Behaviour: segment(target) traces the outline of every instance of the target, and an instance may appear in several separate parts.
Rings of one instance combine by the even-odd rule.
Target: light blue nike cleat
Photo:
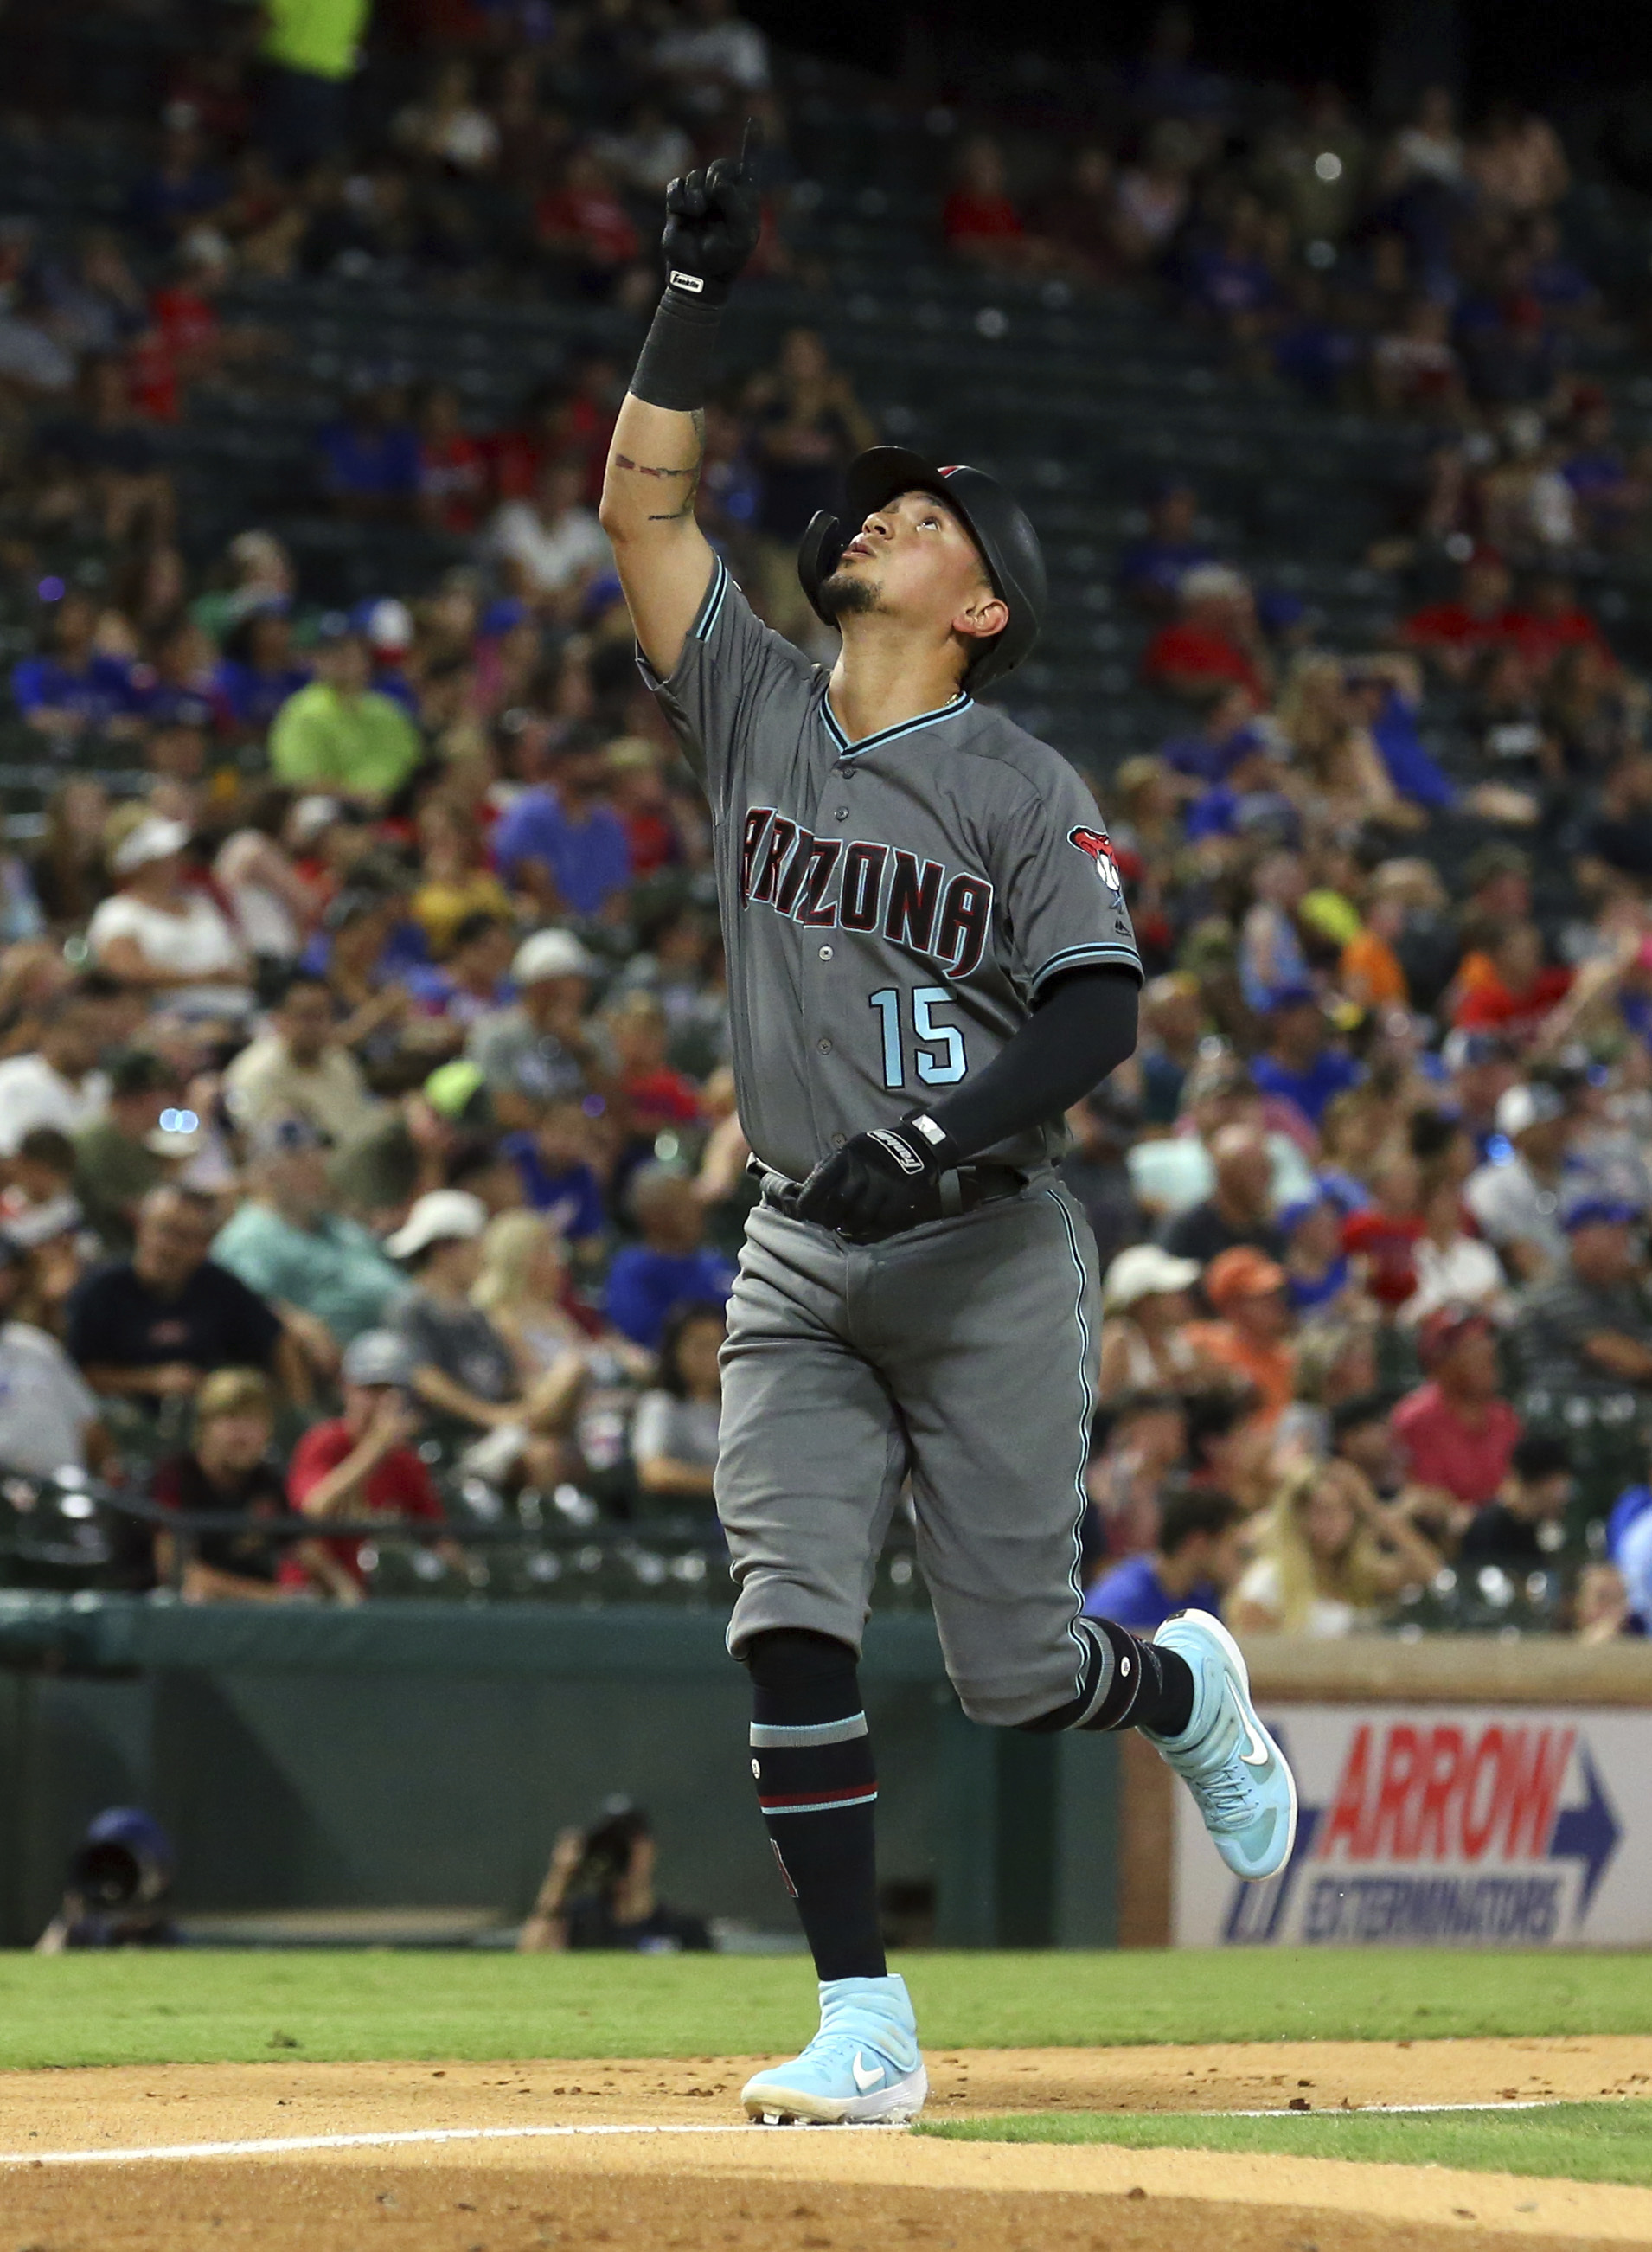
[[[1189,1665],[1195,1679],[1192,1720],[1183,1734],[1170,1739],[1142,1731],[1190,1790],[1212,1840],[1227,1867],[1240,1879],[1260,1881],[1278,1875],[1288,1862],[1295,1836],[1298,1806],[1295,1783],[1283,1755],[1260,1720],[1251,1700],[1246,1667],[1236,1642],[1218,1619],[1204,1611],[1189,1610],[1165,1623],[1152,1637],[1156,1647],[1175,1651]]]
[[[743,2104],[750,2117],[763,2124],[904,2123],[920,2112],[927,2095],[927,2077],[917,2040],[914,2012],[901,1977],[892,1974],[878,1977],[844,1978],[820,1983],[821,2029],[799,2058],[753,2075],[743,2090]]]

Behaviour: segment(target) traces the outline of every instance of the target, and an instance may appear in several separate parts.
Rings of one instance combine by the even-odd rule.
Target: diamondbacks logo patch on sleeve
[[[1122,881],[1110,840],[1104,830],[1079,826],[1068,831],[1067,841],[1090,858],[1102,883],[1114,893],[1122,893]]]

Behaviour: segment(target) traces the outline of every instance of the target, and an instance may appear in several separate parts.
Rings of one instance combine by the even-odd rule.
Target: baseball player
[[[927,2092],[912,2005],[880,1946],[872,1832],[877,1781],[856,1668],[874,1568],[897,1498],[910,1478],[920,1560],[949,1676],[975,1721],[1033,1730],[1142,1728],[1186,1781],[1226,1866],[1246,1879],[1277,1874],[1293,1845],[1296,1797],[1287,1764],[1254,1713],[1240,1652],[1214,1618],[1186,1613],[1147,1641],[1080,1612],[1079,1535],[1098,1321],[1094,1240],[1053,1173],[1065,1110],[1134,1050],[1141,969],[1116,865],[1091,797],[1064,759],[975,698],[1031,648],[1045,600],[1045,569],[1031,524],[992,476],[879,446],[851,465],[847,527],[817,517],[799,560],[805,591],[843,641],[830,672],[761,624],[694,521],[706,400],[721,310],[759,233],[744,152],[670,184],[663,244],[669,280],[613,436],[602,505],[647,677],[711,804],[740,1115],[763,1178],[731,1303],[717,1495],[739,1590],[727,1640],[753,1683],[751,1768],[781,1874],[796,1903],[819,1976],[821,2030],[800,2056],[750,2081],[743,2103],[758,2120],[907,2120]]]

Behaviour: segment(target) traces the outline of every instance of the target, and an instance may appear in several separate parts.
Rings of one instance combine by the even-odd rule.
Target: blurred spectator
[[[364,640],[338,622],[316,650],[316,679],[291,696],[276,712],[269,736],[270,767],[281,781],[301,790],[332,793],[375,809],[400,787],[420,762],[421,751],[416,729],[398,704],[372,686],[371,660]]]
[[[68,1467],[104,1471],[114,1467],[109,1441],[100,1418],[99,1402],[56,1338],[33,1324],[11,1317],[24,1272],[27,1253],[9,1236],[0,1234],[0,1469],[27,1477],[49,1477]]]
[[[1295,1380],[1295,1349],[1290,1340],[1296,1324],[1281,1266],[1249,1244],[1241,1244],[1222,1252],[1211,1261],[1204,1276],[1204,1293],[1217,1319],[1190,1324],[1185,1335],[1197,1353],[1253,1386],[1258,1400],[1258,1427],[1272,1428],[1291,1402]]]
[[[1128,1395],[1184,1384],[1193,1373],[1196,1357],[1186,1334],[1190,1308],[1187,1294],[1199,1279],[1200,1265],[1197,1259],[1178,1257],[1154,1245],[1138,1244],[1118,1253],[1105,1271],[1101,1297],[1103,1317],[1098,1397],[1104,1407]]]
[[[607,1079],[607,1060],[585,1018],[594,963],[572,933],[552,929],[536,932],[517,949],[510,970],[518,997],[513,1005],[479,1018],[469,1035],[466,1051],[506,1123],[515,1128],[527,1123],[538,1104],[584,1095],[593,1081]]]
[[[1121,254],[1132,266],[1143,268],[1156,265],[1172,243],[1190,210],[1192,177],[1201,157],[1198,136],[1193,128],[1180,118],[1163,119],[1149,133],[1142,157],[1121,174],[1118,191],[1118,240]]]
[[[1483,125],[1471,141],[1467,152],[1467,173],[1491,213],[1524,219],[1544,211],[1564,198],[1570,184],[1569,168],[1558,136],[1546,120],[1505,98],[1492,103]]]
[[[1348,1463],[1305,1463],[1288,1472],[1257,1531],[1254,1558],[1236,1583],[1228,1609],[1229,1621],[1240,1634],[1283,1632],[1330,1639],[1373,1623],[1381,1607],[1409,1587],[1426,1585],[1440,1567],[1440,1553],[1399,1511],[1384,1509],[1360,1473]]]
[[[383,1519],[387,1532],[398,1524],[441,1526],[446,1516],[430,1473],[413,1444],[422,1421],[410,1398],[415,1365],[406,1343],[390,1331],[370,1330],[355,1338],[345,1350],[341,1368],[342,1414],[312,1425],[294,1449],[286,1491],[294,1509],[316,1522]],[[316,1583],[342,1602],[361,1600],[371,1547],[367,1540],[326,1537],[304,1547],[282,1571],[285,1584]]]
[[[366,28],[372,0],[266,0],[262,57],[265,67],[260,134],[272,158],[284,169],[300,174],[333,155],[343,141],[346,124],[348,85],[357,64],[359,45]]]
[[[606,1296],[606,1310],[621,1334],[654,1352],[658,1349],[669,1318],[678,1307],[696,1303],[721,1310],[733,1284],[734,1268],[727,1258],[705,1246],[705,1212],[691,1183],[663,1164],[642,1166],[631,1181],[628,1203],[641,1241],[621,1248],[612,1262]]]
[[[1273,1216],[1274,1164],[1267,1140],[1254,1126],[1236,1123],[1222,1128],[1211,1139],[1210,1154],[1214,1173],[1214,1187],[1209,1199],[1180,1213],[1161,1230],[1161,1241],[1170,1253],[1204,1266],[1235,1246],[1250,1246],[1272,1259],[1282,1250],[1282,1239]]]
[[[108,1091],[105,1115],[81,1127],[73,1138],[75,1156],[74,1189],[85,1218],[109,1257],[128,1257],[133,1247],[135,1222],[143,1198],[167,1176],[167,1165],[151,1146],[164,1109],[175,1106],[179,1091],[173,1071],[159,1056],[142,1049],[128,1049],[113,1054],[108,1068]]]
[[[109,1094],[109,1080],[98,1063],[109,1030],[108,1006],[84,986],[71,984],[58,994],[43,1010],[38,1048],[0,1060],[0,1158],[14,1156],[25,1134],[45,1125],[72,1135],[94,1123],[103,1114]]]
[[[245,1519],[246,1530],[156,1530],[154,1566],[159,1584],[175,1588],[186,1602],[281,1600],[286,1591],[277,1583],[284,1547],[257,1531],[259,1526],[289,1516],[281,1479],[267,1460],[274,1435],[276,1402],[269,1380],[256,1369],[227,1366],[205,1378],[195,1395],[192,1444],[188,1452],[162,1460],[153,1474],[152,1498],[162,1510],[180,1514],[231,1516]]]
[[[545,1880],[517,1938],[518,1950],[530,1952],[574,1950],[627,1950],[654,1954],[705,1950],[711,1943],[701,1920],[674,1911],[658,1899],[654,1881],[658,1851],[645,1815],[627,1798],[607,1801],[601,1819],[588,1831],[569,1829],[559,1835]],[[701,13],[715,21],[727,0],[701,0]]]
[[[157,814],[144,814],[128,829],[108,854],[109,869],[121,888],[101,903],[87,925],[87,945],[101,969],[135,994],[170,1012],[204,1020],[239,1021],[252,1007],[250,963],[229,921],[209,893],[186,881],[184,856],[191,835],[185,824]]]
[[[226,1366],[276,1372],[289,1395],[306,1397],[308,1387],[296,1352],[273,1309],[208,1257],[213,1234],[213,1208],[209,1199],[165,1183],[151,1191],[138,1207],[133,1255],[94,1270],[74,1291],[68,1308],[67,1345],[96,1394],[149,1406],[194,1397],[205,1374]]]
[[[1203,705],[1235,684],[1249,690],[1260,708],[1269,702],[1267,658],[1260,639],[1252,591],[1241,574],[1226,565],[1208,562],[1188,568],[1177,583],[1180,621],[1162,627],[1150,641],[1142,663],[1145,680],[1192,703]]]
[[[720,1306],[690,1304],[679,1308],[667,1321],[660,1339],[656,1385],[639,1400],[631,1435],[631,1449],[640,1492],[654,1508],[706,1511],[711,1506],[721,1403],[719,1353],[726,1331]]]
[[[337,1356],[331,1347],[345,1345],[358,1333],[382,1326],[390,1302],[404,1289],[404,1279],[368,1231],[332,1208],[323,1143],[315,1126],[302,1116],[269,1117],[250,1134],[252,1195],[239,1204],[212,1244],[216,1263],[240,1279],[295,1330],[324,1373],[330,1373]]]
[[[1621,1393],[1627,1387],[1652,1386],[1652,1313],[1640,1271],[1635,1234],[1646,1216],[1635,1206],[1611,1202],[1585,1192],[1562,1210],[1566,1253],[1551,1275],[1535,1283],[1521,1296],[1514,1331],[1514,1350],[1527,1383],[1572,1396]]]
[[[50,620],[50,652],[24,657],[12,670],[12,695],[20,715],[38,732],[59,740],[76,738],[83,732],[130,733],[135,728],[138,701],[129,661],[97,647],[97,611],[86,595],[72,592],[60,596]]]
[[[1513,615],[1509,607],[1512,582],[1505,562],[1493,549],[1478,547],[1463,565],[1457,599],[1426,606],[1406,620],[1402,634],[1407,644],[1429,658],[1449,681],[1461,682],[1481,652],[1508,637]]]
[[[839,508],[843,473],[853,458],[878,441],[876,427],[860,405],[849,377],[834,365],[816,330],[794,327],[784,335],[774,365],[747,386],[744,405],[759,470],[757,527],[764,613],[772,626],[793,638],[808,642],[818,629],[797,578],[798,543],[816,511]]]
[[[1053,263],[1072,278],[1094,286],[1119,280],[1125,268],[1118,241],[1117,186],[1112,156],[1103,146],[1089,142],[1074,149],[1059,183],[1038,200],[1030,216],[1031,232],[1053,253]]]
[[[1153,1551],[1126,1559],[1090,1586],[1083,1607],[1086,1615],[1111,1619],[1141,1635],[1149,1634],[1185,1609],[1221,1614],[1224,1597],[1243,1571],[1244,1516],[1231,1497],[1208,1490],[1190,1488],[1171,1495],[1164,1505],[1156,1543]]]
[[[607,1225],[600,1180],[591,1161],[591,1123],[580,1100],[566,1096],[547,1102],[532,1128],[505,1136],[502,1146],[518,1168],[526,1204],[561,1235],[575,1244],[600,1236]]]
[[[1482,1234],[1499,1253],[1517,1282],[1534,1282],[1559,1263],[1564,1253],[1564,1236],[1559,1222],[1559,1197],[1573,1127],[1565,1100],[1550,1084],[1537,1082],[1509,1088],[1496,1103],[1495,1123],[1500,1143],[1465,1184],[1464,1200]]]
[[[352,392],[341,415],[317,432],[317,481],[321,495],[340,516],[361,521],[406,522],[412,518],[420,490],[420,469],[419,434],[406,416],[401,390],[392,383],[363,380]]]
[[[1274,990],[1265,1026],[1265,1045],[1252,1063],[1252,1078],[1261,1092],[1292,1104],[1311,1127],[1318,1127],[1330,1102],[1360,1081],[1360,1067],[1344,1053],[1329,1046],[1323,1012],[1312,989],[1284,986]]]
[[[623,822],[607,801],[604,754],[595,741],[576,738],[557,757],[552,782],[523,790],[500,823],[495,837],[495,859],[507,882],[529,896],[542,920],[568,914],[592,919],[612,918],[620,911],[631,875],[629,839]]]
[[[1216,560],[1208,545],[1197,537],[1198,502],[1195,489],[1183,480],[1172,478],[1160,485],[1149,504],[1147,535],[1124,548],[1117,570],[1121,587],[1135,603],[1151,615],[1168,617],[1177,608],[1183,581],[1190,572]]]
[[[241,1122],[251,1129],[286,1117],[302,1118],[329,1141],[343,1145],[367,1132],[381,1115],[381,1106],[370,1093],[357,1062],[338,1037],[330,991],[323,978],[301,972],[289,982],[267,1029],[239,1053],[226,1072],[226,1082]]]
[[[592,580],[614,567],[611,549],[594,513],[584,502],[585,476],[577,459],[552,459],[539,471],[531,497],[508,500],[494,517],[488,531],[488,547],[509,569],[516,590],[550,615],[565,621],[573,618]]]
[[[957,255],[981,265],[1011,269],[1029,266],[1038,255],[1034,239],[1028,237],[1020,212],[1007,192],[1007,175],[1001,148],[989,135],[972,135],[959,149],[956,184],[945,200],[941,221],[948,248]]]
[[[403,1219],[415,1197],[445,1183],[449,1169],[467,1150],[468,1139],[485,1132],[492,1123],[492,1107],[477,1067],[462,1060],[438,1067],[420,1088],[403,1095],[396,1105],[380,1112],[377,1123],[339,1149],[331,1164],[332,1180],[345,1208],[378,1233],[392,1227]]]
[[[1404,1451],[1408,1476],[1414,1483],[1447,1492],[1462,1505],[1476,1508],[1493,1498],[1505,1476],[1521,1428],[1519,1417],[1502,1394],[1496,1335],[1485,1313],[1475,1306],[1453,1303],[1434,1310],[1418,1328],[1418,1353],[1427,1379],[1395,1408],[1392,1425]]]
[[[559,1364],[526,1385],[505,1339],[469,1296],[480,1271],[480,1241],[489,1218],[482,1199],[462,1190],[444,1189],[422,1196],[385,1248],[413,1275],[413,1287],[395,1303],[390,1325],[412,1358],[409,1387],[416,1399],[467,1436],[487,1432],[500,1442],[486,1458],[486,1468],[503,1476],[524,1461],[531,1467],[543,1458],[537,1443],[566,1425],[583,1373],[570,1363]]]
[[[1477,1511],[1463,1532],[1456,1559],[1460,1571],[1471,1572],[1489,1564],[1520,1575],[1552,1567],[1564,1540],[1564,1519],[1574,1487],[1571,1462],[1566,1442],[1553,1435],[1529,1432],[1516,1443],[1508,1472],[1495,1498]]]
[[[572,1294],[565,1241],[551,1220],[543,1213],[518,1209],[501,1212],[490,1220],[482,1238],[480,1272],[469,1296],[510,1345],[524,1372],[534,1377],[557,1368],[571,1352],[590,1367],[597,1325],[587,1310]]]

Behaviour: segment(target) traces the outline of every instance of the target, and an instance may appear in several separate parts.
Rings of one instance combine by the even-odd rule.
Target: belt
[[[991,1203],[1017,1196],[1026,1187],[1029,1176],[1015,1167],[990,1163],[966,1164],[931,1178],[914,1195],[911,1215],[891,1235],[945,1218],[959,1216]],[[746,1171],[759,1181],[763,1203],[791,1219],[802,1184],[767,1167],[754,1155],[747,1159]]]

